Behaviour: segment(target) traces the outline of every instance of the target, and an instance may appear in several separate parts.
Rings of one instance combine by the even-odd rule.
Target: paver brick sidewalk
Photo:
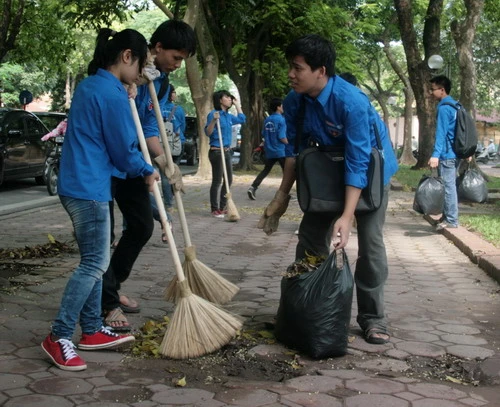
[[[355,323],[356,309],[354,304],[352,323],[354,338],[350,345],[350,353],[359,357],[350,369],[335,369],[335,359],[315,370],[315,374],[282,382],[228,382],[224,391],[215,392],[193,388],[174,388],[156,371],[129,372],[118,352],[84,352],[89,369],[83,372],[63,372],[51,366],[41,352],[39,345],[57,311],[65,280],[74,264],[62,264],[56,259],[51,259],[49,275],[31,276],[30,284],[9,294],[0,293],[0,404],[7,406],[127,406],[339,406],[406,406],[410,407],[500,406],[499,378],[500,354],[499,308],[498,284],[474,264],[441,234],[436,234],[426,221],[407,210],[408,196],[394,192],[388,209],[385,235],[390,271],[386,292],[386,307],[392,338],[391,344],[381,346],[369,345],[361,339]],[[297,202],[293,201],[276,234],[267,236],[255,226],[263,208],[271,199],[280,180],[266,179],[257,192],[257,201],[249,201],[245,192],[254,177],[247,176],[236,177],[231,193],[243,219],[236,224],[210,217],[208,197],[209,182],[187,176],[185,180],[188,192],[183,198],[192,240],[196,246],[198,258],[225,277],[239,285],[242,290],[226,308],[246,318],[246,326],[272,319],[278,307],[281,273],[294,259],[298,218]],[[159,319],[172,312],[173,306],[163,300],[163,291],[173,275],[168,249],[160,241],[160,228],[156,227],[154,235],[139,257],[131,277],[122,289],[141,303],[142,312],[129,318],[138,327],[148,319]],[[19,247],[47,242],[48,232],[62,241],[71,239],[71,223],[61,206],[54,206],[1,217],[0,247]],[[448,382],[438,383],[404,375],[407,357],[418,356],[437,358],[446,354],[479,362],[477,367],[495,383],[489,386],[471,387]],[[175,214],[174,236],[181,254],[184,240]],[[354,231],[347,250],[351,261],[355,260],[357,245]],[[282,347],[270,347],[256,352],[284,352]],[[304,358],[304,364],[314,364]]]

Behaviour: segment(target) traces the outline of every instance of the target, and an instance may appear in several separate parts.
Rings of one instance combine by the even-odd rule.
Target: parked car
[[[49,132],[48,128],[33,114],[24,110],[5,108],[0,108],[0,184],[4,181],[34,177],[38,185],[42,185],[45,183],[43,175],[44,171],[44,166],[47,154],[47,148],[46,143],[42,142],[40,138]]]
[[[54,112],[31,112],[34,114],[44,123],[47,128],[51,131],[57,127],[61,121],[62,121],[67,118],[67,117],[66,113]]]
[[[186,128],[185,135],[186,141],[184,145],[184,150],[183,154],[182,159],[186,160],[186,164],[192,166],[198,165],[199,160],[198,139],[198,132],[197,121],[196,117],[186,116]]]

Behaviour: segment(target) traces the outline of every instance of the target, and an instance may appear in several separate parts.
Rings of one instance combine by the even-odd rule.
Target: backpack
[[[455,104],[447,102],[442,104],[451,106],[457,110],[456,123],[454,131],[454,140],[450,140],[453,150],[457,157],[461,159],[471,157],[476,151],[478,140],[477,132],[475,122],[471,115],[466,111],[460,103]]]

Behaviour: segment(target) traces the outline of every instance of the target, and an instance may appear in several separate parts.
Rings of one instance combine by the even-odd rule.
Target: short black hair
[[[196,51],[196,37],[193,28],[183,21],[174,19],[172,20],[168,20],[159,25],[151,36],[150,45],[151,48],[155,47],[157,43],[161,43],[162,49],[172,49],[180,51],[184,50],[188,52],[188,56],[193,56]]]
[[[335,75],[335,68],[336,54],[335,49],[332,43],[326,39],[316,34],[308,34],[297,39],[290,44],[288,46],[285,51],[285,55],[288,62],[291,62],[296,56],[302,56],[307,64],[310,66],[313,71],[325,66],[327,76],[331,77]]]
[[[269,111],[274,113],[275,112],[277,111],[278,107],[279,107],[283,104],[283,100],[280,98],[272,98],[270,102],[269,103]]]
[[[444,88],[445,92],[450,95],[452,84],[450,79],[444,75],[439,75],[430,79],[430,84],[435,84]]]

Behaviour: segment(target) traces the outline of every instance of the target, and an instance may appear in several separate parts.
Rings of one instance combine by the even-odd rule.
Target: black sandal
[[[382,345],[382,344],[386,344],[390,342],[390,336],[387,332],[386,330],[379,328],[374,327],[367,329],[364,333],[364,337],[365,341],[371,344]],[[388,338],[384,338],[375,336],[376,335],[384,335]]]

